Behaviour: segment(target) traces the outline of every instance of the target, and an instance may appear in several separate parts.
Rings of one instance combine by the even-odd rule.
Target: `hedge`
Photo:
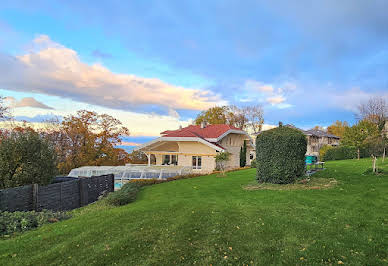
[[[270,183],[283,184],[291,183],[304,174],[305,168],[305,155],[307,148],[307,141],[305,136],[303,133],[296,129],[281,126],[277,128],[262,132],[256,139],[256,154],[257,180],[261,183],[266,182]]]
[[[22,211],[10,212],[6,211],[2,212],[0,210],[0,236],[7,236],[17,232],[22,232],[30,230],[38,227],[42,225],[47,223],[51,223],[70,218],[70,214],[66,212],[55,212],[47,210],[44,210],[40,212],[30,211],[26,212]]]
[[[125,205],[127,204],[135,201],[138,193],[140,191],[141,185],[136,183],[128,183],[124,185],[123,185],[121,189],[117,191],[108,194],[108,195],[105,199],[106,202],[110,205],[118,206]]]
[[[323,157],[324,162],[325,161],[336,160],[353,159],[357,158],[357,148],[353,146],[337,146],[339,147],[334,147],[326,151],[326,152]]]

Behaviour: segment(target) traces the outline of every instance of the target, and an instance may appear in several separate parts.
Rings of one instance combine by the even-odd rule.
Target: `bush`
[[[333,149],[333,146],[329,145],[324,145],[324,147],[323,145],[319,151],[319,160],[323,160],[324,157],[328,150]]]
[[[353,159],[357,158],[357,148],[352,146],[337,146],[339,147],[334,147],[331,149],[327,150],[323,158],[324,161],[336,160]]]
[[[57,172],[56,163],[56,154],[54,149],[51,144],[37,133],[29,130],[18,132],[19,131],[13,132],[9,135],[3,136],[0,143],[0,189],[19,186],[36,183],[42,185],[46,185],[50,183]]]
[[[105,199],[106,202],[111,205],[118,206],[125,205],[127,204],[135,201],[138,193],[140,191],[141,185],[136,183],[127,183],[119,190],[108,194],[108,195]]]
[[[42,225],[47,223],[51,223],[70,218],[71,216],[66,212],[53,212],[48,210],[44,210],[40,212],[31,211],[27,212],[18,211],[14,212],[0,211],[0,236],[10,235],[16,232],[22,232],[36,228]]]
[[[305,136],[303,133],[296,129],[281,126],[279,127],[263,132],[256,138],[256,154],[257,180],[261,183],[266,182],[278,184],[285,184],[294,182],[299,177],[303,175],[305,170],[305,155],[307,148],[307,141]]]
[[[256,159],[255,159],[251,161],[251,168],[256,168]]]

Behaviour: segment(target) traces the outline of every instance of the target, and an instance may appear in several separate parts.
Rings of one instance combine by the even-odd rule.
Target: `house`
[[[214,171],[216,168],[215,156],[220,152],[227,152],[231,153],[230,159],[226,164],[226,168],[231,169],[240,167],[240,149],[246,142],[247,148],[246,161],[248,166],[255,157],[255,148],[251,138],[246,132],[238,128],[225,124],[209,125],[203,123],[200,125],[193,125],[175,130],[169,130],[162,132],[160,137],[144,144],[134,149],[140,151],[146,154],[148,158],[148,164],[165,165],[192,166],[194,172],[208,173]]]
[[[322,146],[326,145],[337,146],[339,145],[340,137],[333,135],[321,130],[312,129],[308,130],[304,130],[294,127],[296,126],[290,125],[288,123],[287,127],[289,127],[297,129],[306,135],[307,139],[307,150],[306,155],[310,155],[319,156],[319,151]]]

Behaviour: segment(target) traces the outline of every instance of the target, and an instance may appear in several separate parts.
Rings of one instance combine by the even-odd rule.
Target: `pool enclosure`
[[[75,177],[86,177],[103,175],[110,174],[114,174],[115,182],[117,183],[121,183],[121,185],[126,182],[133,179],[164,179],[175,176],[180,175],[187,175],[192,173],[192,167],[184,166],[177,166],[173,165],[163,166],[150,166],[142,164],[128,164],[124,166],[87,166],[76,168],[71,170],[68,176]]]

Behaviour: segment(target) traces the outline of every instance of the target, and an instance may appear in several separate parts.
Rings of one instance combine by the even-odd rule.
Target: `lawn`
[[[327,169],[316,174],[311,178],[331,178],[337,181],[334,187],[322,189],[287,189],[283,190],[269,189],[247,190],[245,186],[252,183],[255,175],[255,168],[227,173],[226,178],[213,175],[176,181],[147,187],[142,190],[136,202],[122,207],[108,207],[98,203],[74,211],[74,217],[62,222],[46,225],[39,229],[0,241],[0,265],[96,264],[147,265],[197,264],[202,265],[267,265],[272,264],[309,265],[326,264],[377,265],[388,264],[388,175],[363,174],[371,165],[370,159],[327,162]],[[388,173],[388,161],[384,166]]]

